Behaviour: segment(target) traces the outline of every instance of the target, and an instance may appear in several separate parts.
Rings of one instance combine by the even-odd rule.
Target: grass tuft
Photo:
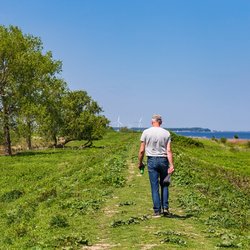
[[[52,216],[52,217],[49,223],[50,227],[55,228],[61,228],[68,227],[69,225],[67,218],[65,216],[59,214]]]
[[[15,190],[17,189],[4,193],[0,198],[0,201],[3,202],[11,202],[18,199],[22,196],[23,196],[24,192],[19,190]]]

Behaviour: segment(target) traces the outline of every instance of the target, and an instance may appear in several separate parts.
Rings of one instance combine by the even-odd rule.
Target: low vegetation
[[[250,249],[250,223],[249,219],[250,203],[249,195],[250,179],[250,150],[245,146],[240,147],[210,140],[204,140],[190,139],[172,134],[176,169],[170,187],[170,205],[172,217],[151,218],[152,206],[147,170],[142,176],[137,169],[137,158],[139,133],[114,132],[109,131],[103,139],[95,142],[92,148],[78,149],[83,142],[73,141],[66,145],[64,149],[53,148],[49,149],[23,152],[11,157],[1,157],[0,166],[0,215],[0,249],[94,249],[94,246],[104,249],[213,249],[235,248],[244,249]]]

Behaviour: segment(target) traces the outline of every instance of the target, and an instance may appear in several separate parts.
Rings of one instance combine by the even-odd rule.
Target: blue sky
[[[52,51],[54,58],[63,61],[63,71],[61,76],[65,79],[71,89],[84,89],[103,107],[104,113],[111,121],[113,126],[119,116],[122,123],[127,126],[137,126],[140,118],[142,118],[142,126],[150,126],[150,120],[153,113],[160,113],[163,117],[165,127],[190,127],[199,126],[217,130],[241,130],[250,131],[250,97],[250,1],[246,0],[150,0],[13,0],[0,0],[0,24],[7,26],[11,24],[20,27],[24,33],[41,37],[46,51]]]

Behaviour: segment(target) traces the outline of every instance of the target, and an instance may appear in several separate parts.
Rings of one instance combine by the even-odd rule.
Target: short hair
[[[160,124],[162,123],[162,119],[161,115],[157,114],[156,114],[152,116],[152,121],[157,122]]]

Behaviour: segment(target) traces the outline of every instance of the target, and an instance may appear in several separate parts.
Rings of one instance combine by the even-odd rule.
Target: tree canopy
[[[104,131],[109,122],[105,117],[100,115],[100,112],[102,112],[102,108],[88,95],[86,91],[68,91],[64,97],[62,102],[63,108],[63,118],[64,126],[63,124],[62,134],[66,135],[66,142],[73,140],[87,140],[86,145],[91,145],[93,140],[96,140],[101,138]]]
[[[65,81],[58,76],[62,70],[62,62],[58,60],[53,59],[52,52],[44,52],[41,39],[31,35],[23,34],[20,28],[13,26],[6,27],[0,25],[0,127],[1,125],[0,140],[2,137],[6,155],[12,155],[11,144],[11,131],[17,135],[26,139],[27,144],[27,148],[32,149],[32,137],[34,133],[39,134],[48,139],[53,141],[56,147],[58,136],[64,136],[66,142],[72,140],[86,140],[90,146],[93,140],[101,138],[105,129],[109,122],[101,113],[103,109],[84,91],[70,91]]]

